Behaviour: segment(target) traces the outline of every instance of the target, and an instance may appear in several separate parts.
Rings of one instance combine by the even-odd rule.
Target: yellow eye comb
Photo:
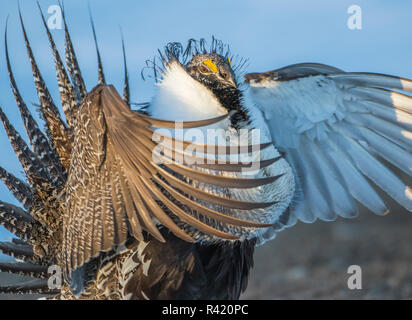
[[[216,65],[213,61],[209,59],[210,60],[207,60],[203,61],[204,64],[209,67],[212,71],[216,73],[218,70]]]

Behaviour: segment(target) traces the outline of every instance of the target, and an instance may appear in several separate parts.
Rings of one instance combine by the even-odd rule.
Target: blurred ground
[[[359,218],[352,220],[340,220],[331,223],[319,222],[312,224],[299,223],[292,228],[279,233],[276,239],[257,249],[255,256],[255,266],[252,270],[248,288],[242,299],[412,299],[412,215],[398,209],[383,217],[376,216],[370,213],[362,213]],[[349,290],[347,286],[347,280],[350,275],[347,272],[348,267],[355,264],[362,268],[362,290]],[[0,273],[0,284],[10,283],[10,278],[8,274]],[[26,299],[31,297],[0,295],[0,299],[22,298]]]
[[[255,266],[251,273],[248,288],[242,298],[247,299],[412,299],[412,215],[398,209],[383,217],[376,216],[370,213],[362,213],[359,218],[352,220],[340,220],[332,223],[318,222],[311,224],[300,223],[290,229],[280,232],[276,239],[257,249],[255,255]],[[349,265],[359,265],[362,269],[362,290],[350,290],[347,286],[347,281],[350,276],[347,272]]]

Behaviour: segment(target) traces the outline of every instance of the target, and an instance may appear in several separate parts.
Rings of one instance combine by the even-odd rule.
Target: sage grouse
[[[150,65],[157,82],[157,91],[151,102],[140,106],[140,111],[131,111],[126,58],[124,95],[120,97],[113,86],[107,86],[97,44],[98,86],[87,93],[65,19],[66,60],[67,72],[42,15],[55,60],[60,97],[66,120],[62,120],[39,71],[20,15],[22,28],[40,102],[39,109],[46,125],[45,134],[40,130],[23,100],[13,76],[7,45],[7,28],[5,38],[6,54],[11,86],[28,135],[31,147],[26,144],[0,110],[0,119],[28,179],[25,183],[1,168],[1,178],[25,209],[1,202],[0,223],[18,237],[11,243],[0,243],[2,253],[14,256],[19,262],[0,265],[0,270],[31,276],[38,280],[0,288],[5,293],[38,293],[64,299],[237,299],[245,289],[253,258],[254,247],[274,238],[276,232],[295,224],[297,220],[313,222],[317,219],[332,221],[338,216],[353,217],[357,215],[357,202],[379,215],[389,211],[375,188],[381,189],[408,210],[412,210],[412,190],[384,164],[383,159],[411,176],[412,160],[412,97],[397,91],[412,92],[412,80],[372,73],[348,73],[326,65],[305,63],[263,73],[248,73],[241,79],[244,62],[236,60],[223,42],[213,39],[210,48],[202,41],[189,40],[187,47],[171,42]],[[221,160],[205,164],[175,162],[159,165],[151,158],[156,144],[151,140],[155,128],[174,128],[176,120],[183,120],[182,128],[195,128],[196,135],[204,135],[211,129],[218,133],[216,139],[230,144],[209,148],[202,160],[219,157],[219,150],[237,146],[248,146],[243,154],[238,147],[237,159],[249,158],[249,166],[257,163],[260,169],[248,171],[243,161]],[[64,280],[61,289],[52,288],[47,278],[50,265],[61,269]],[[166,139],[166,147],[180,140],[172,135]],[[183,154],[193,161],[199,158],[186,150]],[[175,150],[169,160],[174,160],[179,151]]]

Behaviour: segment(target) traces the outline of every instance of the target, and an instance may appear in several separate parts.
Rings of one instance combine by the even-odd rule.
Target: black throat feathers
[[[239,89],[231,87],[219,88],[212,88],[211,89],[214,94],[218,99],[223,106],[229,111],[236,111],[230,118],[232,126],[237,130],[242,128],[250,124],[250,116],[245,108],[242,103],[243,99],[242,93]]]

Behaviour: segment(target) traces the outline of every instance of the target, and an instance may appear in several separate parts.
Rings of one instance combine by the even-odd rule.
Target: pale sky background
[[[146,60],[154,56],[159,48],[172,41],[186,42],[189,38],[203,38],[210,39],[212,35],[231,45],[232,52],[250,59],[248,71],[265,71],[300,62],[316,62],[328,64],[350,71],[362,71],[386,73],[412,78],[412,1],[398,0],[333,0],[210,0],[206,1],[160,0],[143,1],[139,0],[65,0],[65,9],[76,50],[88,89],[97,83],[96,59],[87,8],[89,2],[93,12],[107,80],[122,89],[123,69],[119,25],[122,29],[125,37],[132,90],[132,102],[149,101],[154,89],[152,80],[142,81],[140,74]],[[16,0],[0,0],[0,105],[20,132],[24,133],[21,120],[9,87],[4,54],[4,30],[6,18],[9,14],[9,48],[15,75],[26,103],[34,110],[30,103],[37,102],[29,65],[18,20]],[[53,61],[35,1],[21,0],[22,13],[33,49],[41,70],[56,101],[59,102]],[[22,170],[13,153],[2,127],[0,125],[0,165],[22,178]],[[351,30],[347,27],[348,7],[355,4],[362,8],[362,30]],[[0,200],[17,203],[2,184],[0,190]],[[62,54],[64,35],[63,30],[52,30]],[[58,0],[39,0],[47,19],[48,6],[57,4]],[[0,240],[8,239],[12,236],[0,227]]]

